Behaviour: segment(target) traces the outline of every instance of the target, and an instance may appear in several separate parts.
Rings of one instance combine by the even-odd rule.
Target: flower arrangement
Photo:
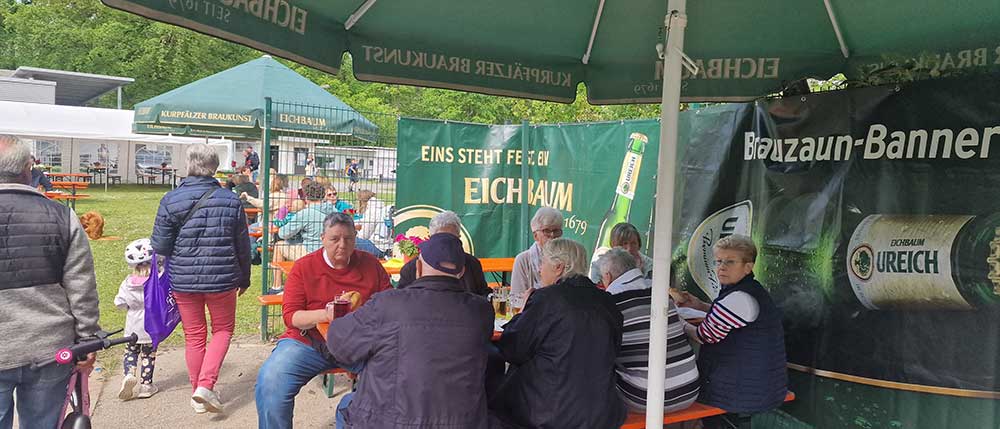
[[[401,253],[407,258],[414,258],[419,252],[419,246],[424,240],[419,237],[411,236],[405,236],[402,234],[396,235],[395,242],[397,243]]]

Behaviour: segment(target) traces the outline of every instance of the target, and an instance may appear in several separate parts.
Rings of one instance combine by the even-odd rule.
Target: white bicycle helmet
[[[143,263],[150,262],[152,258],[153,251],[149,238],[144,238],[133,241],[126,246],[125,253],[126,262],[133,267]]]

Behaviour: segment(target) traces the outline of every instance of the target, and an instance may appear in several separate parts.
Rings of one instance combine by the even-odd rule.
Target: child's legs
[[[126,344],[123,356],[123,376],[136,375],[135,368],[139,362],[140,344]]]
[[[141,344],[139,357],[140,359],[140,370],[139,374],[142,384],[152,384],[153,376],[155,365],[156,351],[151,344]]]
[[[211,317],[212,338],[207,347],[197,385],[212,390],[218,378],[220,369],[228,350],[235,326],[235,317],[237,293],[237,289],[224,292],[205,294],[205,301]]]
[[[173,295],[180,313],[185,337],[185,357],[192,391],[197,388],[206,350],[207,334],[207,324],[205,314],[205,298],[207,294],[199,293],[183,293],[174,291]]]

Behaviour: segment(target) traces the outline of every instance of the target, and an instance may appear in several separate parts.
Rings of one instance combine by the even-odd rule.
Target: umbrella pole
[[[668,27],[664,46],[665,62],[663,70],[660,139],[658,161],[655,230],[659,232],[654,241],[653,285],[651,305],[650,342],[648,361],[648,374],[646,428],[662,428],[668,327],[668,303],[673,247],[672,242],[673,226],[675,170],[678,134],[678,120],[681,84],[682,51],[686,21],[686,0],[669,0],[664,24]]]

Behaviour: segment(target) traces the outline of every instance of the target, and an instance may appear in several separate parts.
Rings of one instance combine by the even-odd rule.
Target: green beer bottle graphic
[[[600,227],[593,257],[594,260],[610,248],[611,231],[616,224],[628,221],[631,205],[633,200],[641,166],[643,153],[648,140],[647,136],[641,133],[635,132],[630,135],[614,199],[610,208],[603,220]]]
[[[859,223],[850,240],[847,256],[847,274],[856,297],[867,309],[912,309],[967,310],[1000,304],[1000,214],[985,216],[963,215],[886,215],[875,214],[866,217]]]

